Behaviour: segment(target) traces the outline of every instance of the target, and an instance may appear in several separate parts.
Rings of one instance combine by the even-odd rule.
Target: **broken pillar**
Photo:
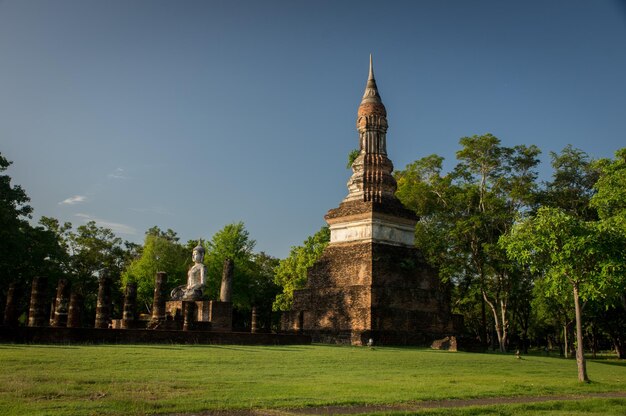
[[[232,296],[232,282],[233,278],[234,264],[232,259],[224,259],[222,278],[220,293],[220,301],[211,301],[209,307],[209,318],[212,330],[219,331],[228,332],[232,331],[232,304],[231,300]]]
[[[46,298],[46,279],[42,277],[35,277],[32,282],[28,321],[28,326],[33,327],[38,327],[45,326],[47,318],[45,296]]]
[[[182,301],[183,317],[183,330],[186,331],[194,329],[194,324],[196,320],[197,310],[197,306],[195,301]]]
[[[157,272],[155,280],[154,296],[153,301],[152,314],[151,321],[149,327],[154,329],[161,322],[165,321],[166,317],[166,290],[167,274],[164,272]]]
[[[258,311],[256,306],[252,306],[251,319],[251,332],[256,334],[259,330],[258,326]]]
[[[69,328],[77,328],[81,327],[81,314],[83,303],[83,298],[81,294],[77,293],[71,293],[68,313],[67,326]]]
[[[220,293],[220,302],[231,302],[232,294],[232,283],[234,267],[234,263],[232,259],[225,259],[223,266],[223,270],[221,286]]]
[[[52,327],[65,327],[67,323],[69,308],[69,295],[70,285],[68,279],[60,279],[58,282],[56,296],[54,304],[54,314],[52,322]]]
[[[228,332],[232,331],[232,302],[210,301],[209,310],[209,319],[211,323],[211,329],[215,331]]]
[[[18,322],[17,305],[17,286],[15,282],[11,282],[9,286],[7,293],[6,302],[4,312],[4,317],[3,322],[5,326],[13,327],[17,326]]]
[[[109,327],[111,315],[111,280],[108,275],[105,273],[99,277],[99,285],[97,303],[96,309],[95,328],[105,329]]]
[[[52,326],[54,321],[55,306],[56,300],[55,298],[52,298],[50,302],[49,319],[49,326]]]
[[[121,326],[124,329],[133,328],[137,319],[137,307],[136,303],[137,293],[137,283],[128,283],[126,286],[125,293],[122,319]]]

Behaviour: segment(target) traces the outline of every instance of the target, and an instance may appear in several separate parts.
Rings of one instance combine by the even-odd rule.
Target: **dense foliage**
[[[624,346],[625,310],[626,278],[626,149],[618,150],[615,160],[592,161],[585,152],[567,145],[560,153],[551,153],[553,172],[551,180],[540,184],[537,179],[539,149],[534,146],[504,147],[496,137],[488,135],[461,138],[457,165],[448,173],[443,173],[443,157],[433,155],[417,160],[395,174],[398,184],[397,196],[422,218],[416,229],[416,244],[439,271],[441,279],[452,283],[454,290],[454,308],[465,316],[467,328],[475,337],[504,351],[512,345],[525,351],[530,343],[560,348],[565,357],[569,355],[572,334],[576,334],[581,380],[586,380],[582,350],[585,346],[584,333],[589,333],[587,344],[595,352],[601,347],[614,347],[620,357],[624,357]]]
[[[330,240],[330,232],[328,227],[322,227],[319,231],[305,240],[302,246],[293,246],[288,257],[280,261],[278,267],[276,267],[274,280],[276,284],[282,287],[283,291],[277,296],[273,306],[274,310],[286,311],[290,309],[293,301],[293,294],[294,290],[301,289],[305,287],[307,279],[307,271],[321,256],[324,249],[328,244]]]

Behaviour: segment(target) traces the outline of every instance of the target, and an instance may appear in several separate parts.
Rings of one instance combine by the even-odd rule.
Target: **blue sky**
[[[153,225],[177,231],[183,241],[210,237],[229,222],[244,221],[259,250],[281,258],[324,224],[323,215],[343,199],[350,172],[345,167],[348,152],[359,145],[354,122],[367,77],[369,54],[373,53],[376,78],[389,117],[388,152],[397,169],[432,152],[444,156],[451,167],[460,137],[491,132],[506,145],[537,144],[543,151],[542,175],[549,175],[549,154],[571,144],[596,157],[609,157],[626,143],[626,5],[624,1],[307,1],[0,1],[0,152],[14,162],[8,173],[30,196],[36,219],[43,215],[80,225],[91,219],[111,228],[122,238],[141,243],[145,231]]]

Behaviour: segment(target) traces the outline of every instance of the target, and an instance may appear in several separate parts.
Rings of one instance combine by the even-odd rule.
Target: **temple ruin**
[[[414,213],[404,207],[395,195],[397,184],[392,174],[393,165],[387,156],[387,114],[378,91],[370,55],[369,74],[364,94],[358,110],[356,126],[359,134],[359,154],[352,164],[353,173],[347,184],[349,192],[337,208],[332,209],[324,216],[331,233],[330,242],[320,259],[309,270],[306,288],[295,291],[292,310],[283,315],[282,330],[310,334],[314,342],[366,345],[368,341],[380,344],[425,345],[436,339],[457,333],[461,325],[461,317],[450,314],[449,295],[437,277],[437,272],[427,264],[419,250],[414,245],[414,232],[418,219]]]

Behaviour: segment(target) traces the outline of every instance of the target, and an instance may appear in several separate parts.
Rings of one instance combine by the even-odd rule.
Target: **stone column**
[[[70,297],[70,301],[68,314],[67,327],[70,328],[77,328],[81,327],[81,313],[83,301],[83,297],[78,293],[72,293]]]
[[[164,321],[166,317],[166,306],[165,308],[166,297],[165,288],[166,290],[167,274],[164,272],[157,272],[155,284],[152,313],[151,322]]]
[[[52,325],[54,327],[65,327],[67,324],[69,304],[69,295],[70,285],[68,279],[60,279],[58,282],[56,297],[55,302],[54,315]]]
[[[196,321],[197,310],[197,306],[195,301],[182,301],[183,317],[183,330],[185,331],[192,330],[194,326],[194,322]]]
[[[121,327],[124,329],[132,328],[134,323],[137,319],[137,307],[136,303],[137,293],[137,283],[128,283],[126,286]]]
[[[17,305],[17,294],[16,283],[12,282],[9,286],[7,294],[5,307],[4,314],[4,318],[3,322],[5,326],[13,327],[17,326],[18,322]]]
[[[232,282],[233,276],[234,264],[232,259],[225,259],[223,266],[223,270],[221,286],[220,293],[220,302],[231,302],[232,292]]]
[[[99,285],[97,303],[96,309],[95,328],[105,329],[109,328],[111,312],[111,280],[107,274],[103,274],[99,279]]]
[[[52,326],[54,321],[55,308],[56,298],[53,297],[51,300],[50,304],[49,319],[49,326]]]
[[[34,277],[32,283],[28,320],[28,326],[35,327],[45,326],[47,318],[45,300],[46,284],[47,282],[45,278],[41,277]]]
[[[251,332],[253,333],[257,333],[259,329],[258,326],[258,314],[257,307],[253,305],[251,315]]]
[[[297,317],[297,330],[299,333],[303,333],[304,329],[304,313],[303,311],[299,311]]]

